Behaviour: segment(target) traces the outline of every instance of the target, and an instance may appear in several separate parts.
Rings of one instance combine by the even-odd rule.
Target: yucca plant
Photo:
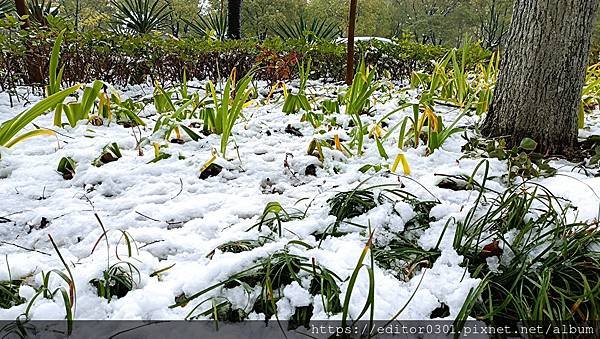
[[[207,92],[211,95],[213,102],[213,106],[204,110],[203,115],[205,129],[210,133],[221,135],[220,151],[222,156],[225,157],[228,144],[233,128],[237,120],[242,115],[242,110],[248,102],[251,92],[249,87],[253,77],[252,73],[249,73],[236,82],[236,70],[234,68],[227,80],[220,96],[217,93],[217,89],[214,83],[209,81],[207,85]]]
[[[286,21],[281,22],[277,22],[277,27],[275,30],[275,34],[285,40],[289,39],[296,40],[301,40],[307,43],[313,43],[324,40],[329,41],[333,40],[341,35],[341,31],[335,24],[324,19],[314,18],[309,22],[302,16],[300,16],[297,21],[290,23]]]
[[[198,18],[194,21],[186,21],[192,30],[204,37],[207,37],[211,39],[223,41],[227,38],[227,16],[223,12],[219,11],[218,12],[210,13],[206,15],[202,15],[201,13],[198,13]]]
[[[12,0],[0,0],[0,17],[3,17],[14,12],[15,10],[15,5],[14,7],[15,2]]]
[[[29,15],[29,19],[33,22],[39,25],[44,26],[48,26],[48,16],[52,16],[56,17],[59,13],[59,4],[57,1],[53,2],[52,0],[29,0],[28,5]]]
[[[375,79],[376,72],[374,68],[368,67],[363,59],[359,64],[352,83],[348,89],[344,97],[345,109],[346,114],[350,115],[355,125],[353,143],[356,143],[357,147],[357,154],[362,156],[365,130],[361,117],[370,106],[370,96],[378,89],[379,84]]]
[[[115,8],[114,19],[114,24],[118,26],[124,27],[138,34],[146,34],[163,28],[168,25],[169,18],[171,11],[167,2],[162,0],[111,0],[111,5]]]
[[[63,102],[65,98],[74,93],[80,88],[80,85],[75,85],[41,100],[28,110],[5,122],[0,125],[0,145],[9,148],[20,142],[35,136],[46,135],[55,135],[55,132],[45,129],[38,128],[34,130],[18,135],[26,126],[38,117],[44,114]]]

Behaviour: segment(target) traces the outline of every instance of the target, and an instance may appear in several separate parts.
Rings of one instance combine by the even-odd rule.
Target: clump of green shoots
[[[206,257],[212,259],[212,258],[217,250],[224,252],[235,253],[239,253],[252,250],[261,246],[264,245],[265,241],[257,240],[235,240],[220,245],[211,251]]]
[[[141,275],[136,266],[129,262],[121,259],[118,252],[119,245],[123,240],[127,251],[127,257],[132,258],[134,248],[137,249],[135,242],[129,233],[120,230],[121,236],[115,248],[115,255],[120,261],[111,265],[110,254],[110,244],[108,238],[108,232],[97,213],[94,214],[103,232],[96,242],[91,252],[93,254],[99,243],[104,239],[106,244],[107,258],[107,267],[102,273],[102,278],[92,279],[89,283],[96,288],[98,296],[107,299],[109,303],[113,297],[119,298],[124,297],[127,293],[135,288],[141,279]]]
[[[225,158],[227,148],[232,132],[233,127],[240,116],[242,116],[242,110],[247,104],[251,93],[250,84],[253,77],[252,73],[248,73],[237,82],[236,75],[236,71],[234,68],[227,80],[220,96],[217,93],[217,89],[214,83],[209,81],[207,85],[207,92],[211,95],[213,102],[213,106],[205,108],[202,113],[204,122],[204,127],[207,132],[221,135],[220,150],[221,155]]]
[[[80,87],[80,85],[76,85],[56,93],[40,101],[26,111],[5,122],[0,125],[0,146],[9,148],[20,142],[36,136],[48,135],[52,136],[57,134],[53,131],[48,129],[38,128],[31,131],[25,132],[19,135],[24,128],[34,120],[63,102],[68,96],[77,91]]]
[[[75,127],[78,121],[85,120],[89,120],[91,113],[95,106],[95,100],[99,97],[104,84],[103,82],[96,80],[89,86],[85,87],[80,101],[75,101],[67,103],[58,104],[55,109],[54,116],[54,125],[58,127],[62,127],[62,112],[66,115],[68,122],[71,127]]]
[[[370,96],[378,89],[379,85],[375,80],[375,76],[376,72],[374,68],[368,67],[363,59],[358,66],[357,70],[352,83],[345,95],[343,100],[345,104],[345,112],[350,115],[355,125],[354,137],[351,144],[356,144],[358,155],[362,155],[363,151],[364,136],[366,132],[362,122],[361,116],[370,106]]]
[[[377,205],[372,191],[366,190],[362,190],[357,188],[357,189],[350,191],[337,193],[337,194],[328,200],[328,202],[331,208],[329,214],[333,215],[342,220],[352,218],[363,214],[374,208]]]
[[[61,174],[65,180],[71,180],[74,176],[75,175],[76,163],[71,157],[63,157],[59,162],[57,169],[57,172]]]
[[[8,276],[8,280],[0,281],[0,308],[5,309],[12,308],[10,307],[21,304],[26,301],[19,295],[19,288],[22,284],[22,280],[18,279],[13,279],[11,273],[10,266],[8,262],[8,256],[5,256],[6,260]]]
[[[305,64],[304,62],[299,64],[299,75],[300,81],[298,91],[297,93],[289,93],[284,86],[284,93],[285,99],[282,110],[285,114],[298,113],[301,109],[307,112],[313,111],[311,105],[306,94],[306,87],[308,79],[310,72],[311,61],[309,59]]]
[[[458,115],[455,119],[449,126],[445,126],[441,117],[435,113],[431,105],[422,102],[418,104],[413,104],[413,118],[408,117],[404,119],[411,120],[412,126],[407,136],[415,148],[420,144],[421,137],[426,140],[427,148],[427,154],[430,154],[441,147],[448,138],[455,134],[462,132],[464,130],[456,127],[461,118],[466,114],[466,111]],[[405,136],[401,135],[402,139]]]
[[[375,297],[375,288],[376,284],[375,277],[375,255],[373,251],[373,238],[374,232],[369,228],[369,236],[358,260],[354,270],[349,278],[344,300],[342,307],[342,327],[348,326],[353,327],[355,323],[361,319],[369,311],[369,329],[368,333],[371,333],[374,325]],[[348,324],[350,316],[350,303],[359,273],[364,268],[366,269],[369,279],[369,290],[363,307],[358,316],[354,319],[352,323]],[[410,303],[418,290],[426,272],[423,272],[420,280],[414,291],[403,306],[399,310],[384,326],[388,325],[398,318]],[[368,259],[369,263],[365,263]]]
[[[469,48],[465,45],[459,58],[457,50],[452,48],[440,61],[436,62],[431,74],[415,72],[411,75],[411,87],[424,89],[422,96],[429,97],[430,101],[439,101],[443,104],[457,107],[461,109],[474,110],[479,115],[487,112],[491,103],[493,91],[498,74],[499,64],[499,53],[497,52],[492,55],[487,65],[478,64],[474,71],[467,70]]]
[[[193,116],[203,103],[199,99],[198,92],[190,96],[187,92],[187,87],[182,85],[185,89],[179,91],[183,97],[179,100],[174,100],[173,97],[177,92],[174,90],[165,90],[157,83],[155,83],[154,104],[157,111],[160,115],[154,127],[153,133],[160,133],[161,137],[172,142],[179,143],[183,142],[181,131],[185,132],[192,140],[196,141],[200,140],[200,136],[181,121]],[[172,133],[175,133],[175,138],[171,139]]]
[[[139,277],[140,273],[136,267],[130,263],[126,262],[119,262],[110,266],[107,270],[103,271],[101,279],[94,279],[90,282],[92,286],[96,287],[98,296],[107,299],[109,303],[113,296],[120,298],[125,296],[130,291],[134,289],[137,284],[135,280],[135,276]]]
[[[46,273],[42,272],[42,284],[36,290],[36,292],[30,300],[23,314],[22,314],[17,318],[17,322],[22,325],[28,321],[31,309],[38,297],[41,297],[52,300],[58,295],[62,298],[65,309],[65,316],[67,324],[67,334],[71,335],[73,327],[73,314],[75,309],[76,299],[76,288],[73,275],[69,266],[66,262],[52,237],[48,235],[50,241],[61,261],[66,271],[66,273],[60,270],[52,270]],[[62,286],[52,289],[50,282],[53,277],[63,281],[68,286],[66,287]]]
[[[107,145],[102,149],[101,154],[97,158],[93,160],[92,164],[97,167],[99,167],[105,164],[116,161],[122,157],[122,154],[118,145],[118,144],[113,142]]]
[[[259,232],[260,232],[263,226],[266,226],[274,232],[277,231],[277,233],[281,238],[282,234],[282,223],[290,221],[296,219],[301,219],[305,216],[302,212],[298,211],[294,211],[290,213],[283,208],[280,203],[276,202],[269,202],[265,207],[259,221],[247,230],[248,231],[257,227]]]

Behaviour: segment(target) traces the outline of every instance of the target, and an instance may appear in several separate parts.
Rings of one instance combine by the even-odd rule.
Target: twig
[[[141,213],[142,212],[135,211],[135,213],[145,218],[156,222],[160,222],[162,223],[163,221],[156,219],[153,218]]]
[[[148,246],[161,242],[166,241],[164,240],[154,240],[156,241],[152,241],[143,245],[138,248],[139,249],[141,249]]]
[[[180,183],[180,187],[179,191],[176,195],[169,199],[172,200],[176,198],[182,193],[183,189],[183,182],[181,178],[179,178]]]
[[[51,256],[51,254],[41,251],[35,249],[29,248],[16,244],[4,241],[0,241],[0,243],[17,247],[28,251],[35,252],[46,255]]]

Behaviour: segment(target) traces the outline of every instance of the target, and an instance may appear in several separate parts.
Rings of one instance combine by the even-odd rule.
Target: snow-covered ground
[[[144,146],[144,155],[139,156],[133,131],[116,124],[98,127],[81,122],[74,128],[66,128],[56,137],[38,137],[1,151],[0,174],[0,280],[11,278],[25,278],[20,294],[28,302],[0,311],[0,319],[14,319],[22,313],[41,282],[41,272],[64,268],[49,239],[51,234],[74,275],[77,294],[75,319],[182,319],[201,301],[213,295],[223,295],[247,310],[252,307],[240,287],[227,290],[215,289],[184,307],[169,308],[181,294],[190,295],[226,278],[298,239],[313,245],[313,249],[290,245],[290,252],[314,260],[339,276],[342,302],[352,273],[369,235],[364,229],[342,223],[346,235],[326,238],[319,247],[313,233],[324,230],[334,222],[327,200],[338,192],[351,190],[365,180],[370,184],[394,184],[424,200],[440,200],[430,213],[435,219],[419,238],[418,245],[427,250],[435,246],[449,218],[462,219],[476,196],[476,192],[443,189],[435,186],[442,178],[436,174],[471,174],[481,159],[462,159],[461,147],[465,142],[458,133],[431,155],[425,156],[425,146],[406,149],[406,156],[411,169],[410,179],[390,174],[358,171],[365,164],[391,163],[397,152],[397,137],[391,137],[384,145],[391,159],[387,161],[380,156],[373,139],[366,140],[364,157],[347,157],[338,151],[326,149],[323,163],[306,153],[311,139],[331,137],[335,134],[348,138],[343,129],[317,133],[309,123],[300,121],[300,115],[283,115],[280,101],[261,106],[254,105],[244,110],[245,117],[235,126],[227,160],[216,160],[225,169],[217,176],[203,180],[199,178],[200,167],[211,157],[211,149],[219,145],[219,136],[212,135],[195,142],[189,140],[184,144],[171,144],[164,151],[174,156],[155,163],[147,163],[154,158],[151,145]],[[455,224],[451,223],[440,244],[441,254],[430,269],[420,271],[407,282],[398,280],[392,272],[375,267],[375,319],[390,319],[416,294],[399,319],[426,319],[442,303],[449,306],[451,320],[457,315],[470,289],[478,285],[479,280],[470,278],[461,264],[462,258],[451,248]],[[563,161],[554,163],[561,175],[540,181],[555,193],[572,201],[578,208],[577,219],[590,220],[598,217],[600,180],[571,171],[573,166]],[[99,297],[89,281],[102,276],[107,264],[106,246],[103,240],[92,250],[103,232],[93,213],[97,213],[109,233],[111,264],[126,259],[139,269],[141,281],[124,297],[110,301]],[[410,205],[400,201],[380,205],[351,221],[372,227],[376,244],[383,247],[415,214]],[[295,306],[314,304],[314,319],[327,319],[320,297],[307,293],[308,285],[293,283],[284,289],[284,297],[277,302],[279,319],[284,320],[293,315]],[[309,209],[305,218],[284,223],[282,238],[266,228],[247,230],[259,220],[266,203],[277,201],[286,209]],[[37,298],[31,310],[31,319],[63,319],[65,315],[61,296],[54,299]],[[233,240],[257,240],[261,235],[273,238],[261,247],[241,253],[215,252],[213,257],[206,256],[218,246]],[[366,270],[361,270],[351,299],[349,316],[356,317],[361,311],[368,293],[369,278]],[[106,144],[116,142],[124,155],[120,160],[96,167],[91,164]],[[389,96],[379,93],[372,122],[396,108],[402,93]],[[56,171],[59,160],[68,155],[78,163],[73,180],[66,180]],[[22,102],[11,108],[6,94],[0,94],[0,122],[24,110]],[[150,137],[157,115],[153,105],[148,105],[141,114],[149,126],[142,129],[142,136]],[[139,250],[128,259],[121,233],[115,230],[125,231],[134,238]],[[490,175],[499,176],[506,172],[506,163],[491,158]],[[151,96],[152,88],[133,87],[123,91],[125,96]],[[332,92],[332,87],[310,82],[309,89],[318,93]],[[448,125],[458,113],[451,109],[442,109],[440,114]],[[39,126],[52,128],[52,114],[34,121]],[[407,109],[392,116],[390,125],[413,112]],[[284,131],[288,125],[297,128],[304,136],[295,136]],[[315,177],[304,173],[309,164],[318,164]],[[466,116],[459,125],[472,125],[479,118]],[[347,126],[349,118],[341,113],[337,119]],[[501,181],[489,182],[495,189],[503,190]],[[157,277],[150,273],[172,266]],[[53,286],[65,285],[63,281],[53,278]],[[30,95],[28,106],[40,99]],[[260,319],[262,315],[254,313],[249,318]],[[115,254],[118,242],[119,259]]]

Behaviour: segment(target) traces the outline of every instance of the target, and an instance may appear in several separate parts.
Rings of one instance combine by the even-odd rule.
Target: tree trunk
[[[496,87],[492,104],[484,122],[482,131],[485,136],[507,136],[508,145],[518,145],[523,138],[528,137],[534,139],[538,144],[538,153],[566,153],[576,145],[578,133],[577,115],[589,54],[592,34],[599,0],[515,0],[512,21],[509,31],[507,47],[501,62],[499,78]]]
[[[241,39],[241,10],[242,0],[228,0],[227,12],[228,24],[227,35],[229,39]]]
[[[17,14],[19,17],[23,17],[29,15],[28,8],[26,2],[26,0],[15,0],[15,6]],[[29,27],[29,20],[28,18],[24,20],[23,21],[22,27],[26,28]]]

